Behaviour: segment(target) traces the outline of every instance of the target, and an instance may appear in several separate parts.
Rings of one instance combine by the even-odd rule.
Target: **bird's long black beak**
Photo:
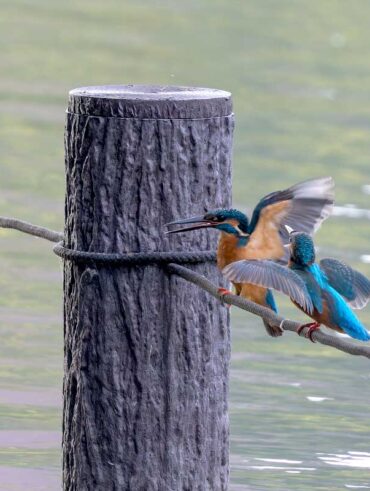
[[[166,224],[167,229],[166,234],[170,234],[187,231],[191,230],[195,230],[203,228],[208,228],[217,225],[217,223],[207,220],[202,216],[197,216],[189,218],[171,222]]]

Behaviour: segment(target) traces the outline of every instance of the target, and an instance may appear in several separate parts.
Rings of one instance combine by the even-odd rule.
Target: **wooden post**
[[[65,358],[63,448],[63,481],[65,490],[120,491],[226,490],[228,486],[228,369],[230,350],[228,309],[201,290],[178,277],[169,275],[162,266],[129,267],[76,263],[66,260],[64,269],[65,321]],[[164,236],[164,222],[231,204],[231,153],[233,121],[230,93],[221,91],[195,88],[146,86],[106,86],[75,89],[70,94],[65,133],[66,170],[65,241],[68,248],[97,252],[184,251],[216,249],[217,234],[209,230],[171,236]],[[217,284],[222,281],[214,264],[191,266]]]

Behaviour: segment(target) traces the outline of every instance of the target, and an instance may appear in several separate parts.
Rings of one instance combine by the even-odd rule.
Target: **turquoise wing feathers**
[[[320,261],[320,267],[325,274],[329,283],[338,293],[344,297],[347,302],[352,308],[361,309],[366,306],[370,299],[370,282],[366,277],[343,262],[339,260],[331,258],[325,258]]]

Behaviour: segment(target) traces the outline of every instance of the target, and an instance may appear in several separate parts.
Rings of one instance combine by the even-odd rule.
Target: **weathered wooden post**
[[[66,260],[64,273],[65,315],[65,346],[63,476],[65,490],[130,490],[134,491],[225,490],[228,485],[228,367],[230,350],[228,309],[201,290],[157,265],[131,267],[82,263]],[[194,88],[131,86],[77,88],[70,93],[65,135],[67,188],[65,214],[65,245],[70,249],[95,252],[186,251],[216,249],[216,233],[203,231],[166,237],[163,226],[167,221],[231,204],[231,152],[233,120],[230,94],[222,91]],[[218,284],[222,282],[214,264],[191,266]]]

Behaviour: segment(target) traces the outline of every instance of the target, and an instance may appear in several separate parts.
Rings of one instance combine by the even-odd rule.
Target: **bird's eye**
[[[204,218],[207,220],[214,222],[220,222],[224,220],[220,217],[221,216],[216,215],[207,214]]]

